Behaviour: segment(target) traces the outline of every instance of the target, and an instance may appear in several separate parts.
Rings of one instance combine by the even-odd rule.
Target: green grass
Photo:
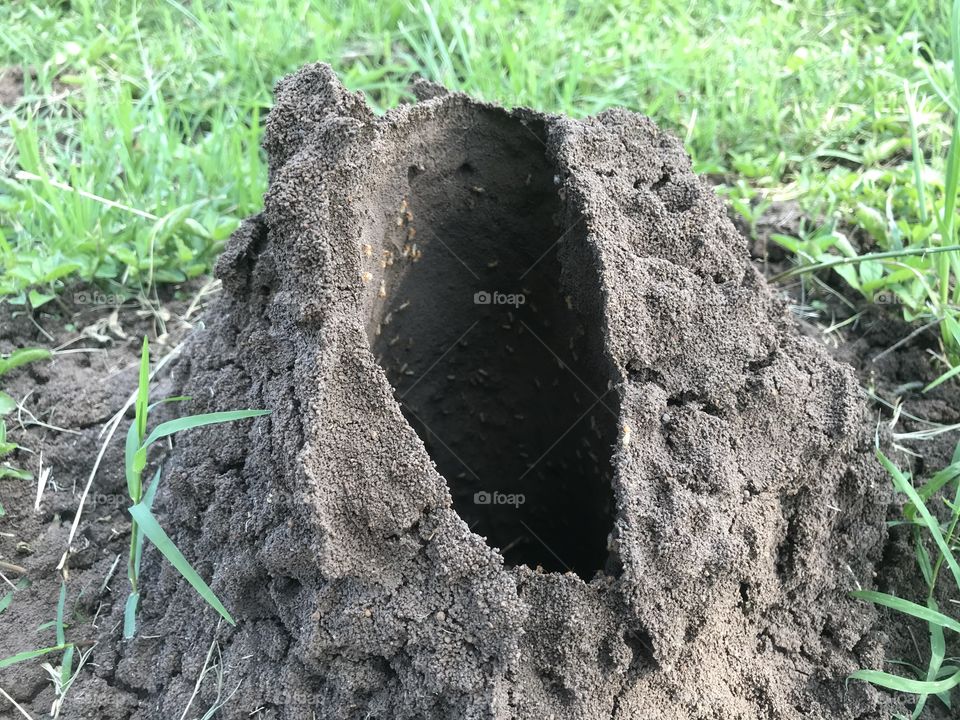
[[[946,633],[960,634],[960,621],[956,617],[955,607],[939,607],[937,598],[943,567],[948,568],[952,583],[948,580],[949,594],[960,593],[960,565],[957,560],[958,524],[960,520],[960,444],[958,444],[950,464],[918,488],[914,487],[910,478],[878,450],[878,459],[890,475],[896,490],[905,496],[903,519],[890,524],[908,526],[911,532],[925,595],[923,605],[885,593],[870,591],[856,591],[852,596],[925,621],[929,632],[929,658],[925,669],[903,661],[896,663],[913,672],[914,678],[877,670],[861,670],[851,675],[851,679],[863,680],[888,689],[919,696],[910,718],[920,718],[931,694],[950,709],[952,692],[960,683],[960,658],[946,657],[947,646]],[[942,522],[927,506],[935,502],[945,506],[945,518]]]
[[[48,662],[43,665],[51,679],[54,689],[55,699],[52,705],[50,715],[55,718],[59,717],[68,692],[72,686],[80,670],[85,663],[89,653],[81,653],[77,663],[73,662],[76,651],[75,644],[66,640],[66,621],[65,610],[68,591],[66,583],[62,581],[60,585],[59,597],[56,609],[56,616],[53,622],[42,625],[38,630],[42,630],[52,626],[55,630],[56,645],[24,651],[0,660],[0,669],[19,663],[62,653],[60,665],[55,667]]]
[[[18,406],[17,401],[7,393],[0,389],[0,479],[10,477],[20,480],[29,480],[33,478],[31,473],[15,466],[3,459],[21,447],[7,438],[7,429],[5,416],[11,414]],[[29,363],[52,358],[52,352],[46,349],[38,348],[22,348],[6,356],[0,356],[0,377],[11,370]],[[7,513],[0,499],[0,518]]]
[[[144,488],[142,475],[147,463],[148,451],[156,442],[185,430],[266,415],[270,410],[245,410],[220,412],[182,417],[159,424],[147,434],[150,411],[159,404],[190,399],[185,397],[172,397],[153,404],[149,404],[150,384],[149,342],[144,336],[142,348],[137,394],[134,405],[135,417],[128,431],[125,444],[124,467],[130,501],[131,533],[128,563],[128,576],[130,591],[125,605],[124,620],[124,637],[129,640],[135,635],[137,610],[140,596],[139,579],[144,540],[149,539],[207,603],[213,608],[231,625],[235,624],[231,615],[209,586],[200,576],[162,528],[152,513],[153,502],[161,480],[161,470],[157,470],[149,487]]]
[[[905,319],[940,328],[942,377],[927,386],[926,391],[960,373],[960,249],[956,219],[957,191],[960,178],[960,115],[955,110],[960,104],[960,0],[955,0],[949,20],[952,71],[942,83],[929,68],[923,87],[932,89],[950,111],[945,117],[921,114],[917,91],[904,79],[903,98],[909,133],[899,141],[910,151],[910,162],[902,161],[878,171],[829,173],[824,189],[830,194],[829,222],[799,238],[776,236],[772,238],[799,258],[803,264],[780,277],[829,269],[867,300],[900,306]],[[934,150],[928,159],[922,148],[921,135],[931,129],[936,136],[949,135],[950,143],[941,157]],[[847,236],[851,231],[866,235],[857,248]]]
[[[785,189],[799,196],[814,214],[852,199],[857,179],[903,165],[910,141],[903,95],[904,80],[914,91],[921,121],[917,145],[935,157],[947,133],[939,122],[947,105],[933,86],[947,83],[947,66],[924,58],[950,58],[945,10],[936,2],[844,2],[825,6],[811,0],[789,4],[742,1],[530,3],[511,1],[306,2],[295,0],[187,3],[176,0],[137,3],[76,0],[71,3],[12,3],[0,7],[0,64],[30,66],[37,72],[22,103],[5,113],[0,132],[0,297],[40,305],[75,280],[95,281],[120,294],[150,294],[157,282],[175,282],[206,273],[236,222],[260,208],[267,170],[258,144],[274,81],[307,61],[330,61],[350,88],[362,90],[381,111],[409,97],[406,87],[416,73],[490,100],[583,116],[617,104],[646,113],[683,138],[699,170],[746,180],[727,191],[746,208],[754,193]]]

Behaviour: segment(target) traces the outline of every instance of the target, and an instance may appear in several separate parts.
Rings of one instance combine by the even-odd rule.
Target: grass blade
[[[227,422],[270,414],[270,410],[242,410],[238,411],[231,411],[210,413],[181,418],[162,423],[154,429],[143,443],[144,448],[161,439],[177,432],[202,426]]]
[[[148,411],[151,411],[155,408],[161,405],[171,403],[187,401],[191,399],[191,396],[172,396],[160,400],[155,402],[148,405]]]
[[[925,502],[931,498],[936,492],[960,476],[960,464],[956,462],[939,471],[925,484],[917,491],[919,497]],[[910,522],[914,521],[916,514],[916,508],[911,502],[904,507],[904,515]]]
[[[923,392],[925,393],[956,376],[960,371],[960,365],[956,365],[923,388]]]
[[[958,586],[960,586],[960,567],[957,562],[944,539],[937,521],[932,516],[920,497],[904,475],[881,451],[877,449],[876,453],[879,460],[890,474],[895,485],[899,491],[903,492],[914,505],[952,572]]]
[[[797,275],[806,274],[843,265],[855,264],[872,261],[890,260],[907,257],[935,255],[945,253],[960,252],[960,245],[953,244],[933,247],[919,247],[871,253],[850,257],[839,257],[795,267],[771,277],[768,281],[774,284]]]
[[[138,442],[142,444],[143,439],[146,433],[146,428],[148,412],[149,386],[149,344],[146,336],[143,338],[137,396],[135,403],[135,418]],[[134,501],[139,502],[139,496]]]
[[[934,609],[927,607],[884,593],[873,591],[855,591],[850,594],[855,598],[893,609],[905,614],[910,615],[947,629],[960,633],[960,622]]]
[[[59,598],[57,607],[56,622],[56,638],[57,644],[62,646],[66,644],[65,636],[64,613],[66,597],[66,584],[61,582]]]
[[[0,466],[0,478],[8,477],[12,477],[19,480],[33,480],[33,475],[28,471],[27,471],[7,466]]]
[[[139,592],[131,592],[126,601],[124,610],[123,631],[124,639],[128,640],[133,638],[136,630],[136,614],[139,598]]]
[[[927,681],[935,681],[939,676],[946,652],[946,644],[942,625],[932,622],[928,623],[930,634],[931,656],[926,677]],[[914,719],[919,718],[920,714],[925,706],[928,697],[925,693],[919,698],[917,706],[914,711]],[[935,600],[929,598],[930,609],[934,611],[938,610]]]
[[[160,468],[155,473],[153,480],[144,495],[142,502],[147,509],[151,510],[159,484],[160,474]],[[138,534],[135,551],[134,564],[134,577],[139,578],[144,539],[143,532]]]
[[[915,187],[917,194],[917,202],[921,223],[926,225],[928,221],[925,194],[925,185],[923,178],[924,155],[920,147],[916,118],[915,100],[911,91],[908,80],[904,79],[903,84],[908,113]]]
[[[11,370],[22,365],[39,360],[48,359],[53,356],[50,350],[39,348],[26,348],[16,350],[7,357],[0,359],[0,376]]]
[[[124,467],[128,493],[132,501],[138,502],[140,493],[139,484],[139,480],[135,472],[134,461],[139,446],[137,421],[133,421],[128,430],[125,441],[124,462]]]
[[[215,609],[230,625],[235,625],[235,621],[210,588],[189,563],[156,520],[149,508],[142,504],[137,504],[128,509],[141,530],[211,607]]]
[[[0,660],[0,670],[14,664],[55,652],[66,650],[68,645],[58,645],[50,647],[26,651],[14,655]]]
[[[61,671],[60,675],[61,687],[66,687],[70,681],[72,674],[72,669],[75,647],[72,643],[67,645],[61,663]]]
[[[889,689],[918,695],[929,694],[938,694],[950,690],[960,684],[960,671],[946,679],[937,681],[923,681],[906,678],[881,671],[867,670],[860,670],[850,675],[847,679],[862,680]]]
[[[8,394],[0,390],[0,416],[8,414],[17,408],[17,402]]]

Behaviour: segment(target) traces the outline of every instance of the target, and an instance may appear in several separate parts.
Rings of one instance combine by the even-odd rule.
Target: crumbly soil
[[[879,310],[851,329],[835,360],[817,330],[800,326],[751,262],[746,243],[676,141],[641,116],[617,109],[583,121],[484,104],[421,83],[420,102],[377,117],[324,66],[316,64],[280,82],[266,137],[271,181],[264,212],[238,229],[217,266],[224,290],[192,333],[156,395],[189,393],[186,412],[269,407],[272,416],[182,434],[165,458],[156,509],[161,522],[238,620],[229,628],[152,549],[145,553],[139,635],[132,643],[120,640],[129,527],[124,517],[121,443],[110,446],[69,559],[71,638],[93,649],[60,717],[113,719],[201,717],[213,705],[221,718],[606,718],[685,719],[887,718],[904,708],[903,699],[843,678],[854,670],[914,654],[910,627],[846,596],[855,587],[905,591],[915,582],[907,542],[885,528],[892,494],[872,455],[874,422],[858,384],[872,382],[884,396],[901,383],[932,378],[923,335],[871,365],[872,354],[902,337],[903,328]],[[15,372],[4,383],[42,419],[80,434],[29,427],[15,435],[54,468],[38,513],[31,483],[0,481],[6,508],[0,552],[32,580],[0,618],[0,656],[52,642],[52,629],[34,630],[53,617],[59,583],[55,572],[102,427],[135,386],[136,343],[120,342],[106,352],[68,355]],[[0,672],[0,686],[37,716],[49,709],[53,690],[36,662]],[[4,310],[1,350],[41,342],[29,318]],[[910,407],[940,422],[956,422],[957,393],[948,387]],[[218,671],[201,676],[209,648]]]
[[[15,106],[24,98],[27,81],[36,81],[37,73],[35,68],[15,66],[0,66],[0,108],[11,108]],[[70,86],[55,77],[52,82],[52,89],[57,96],[66,96],[70,91]]]
[[[22,68],[18,66],[0,67],[0,107],[5,107],[14,106],[23,94],[24,74]]]

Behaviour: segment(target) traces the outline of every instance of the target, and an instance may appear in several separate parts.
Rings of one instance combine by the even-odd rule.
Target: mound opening
[[[455,121],[436,121],[408,145],[394,184],[382,196],[385,223],[370,231],[364,250],[371,270],[368,335],[373,353],[390,381],[402,410],[450,487],[456,510],[472,529],[500,550],[508,564],[575,572],[585,580],[607,567],[607,538],[612,526],[611,460],[620,401],[610,366],[602,350],[597,267],[578,222],[565,223],[552,168],[546,159],[542,128],[498,111],[476,109]]]

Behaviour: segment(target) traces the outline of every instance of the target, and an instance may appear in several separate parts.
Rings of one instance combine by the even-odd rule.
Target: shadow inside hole
[[[560,571],[573,570],[586,580],[607,567],[607,538],[612,526],[611,455],[616,436],[619,396],[602,346],[598,270],[586,246],[582,224],[561,225],[562,210],[544,148],[542,131],[498,111],[476,110],[468,132],[439,124],[418,134],[397,178],[404,190],[395,212],[372,243],[385,258],[381,289],[372,303],[368,331],[373,351],[391,383],[402,410],[450,487],[455,508],[472,529],[501,551],[507,563]]]

